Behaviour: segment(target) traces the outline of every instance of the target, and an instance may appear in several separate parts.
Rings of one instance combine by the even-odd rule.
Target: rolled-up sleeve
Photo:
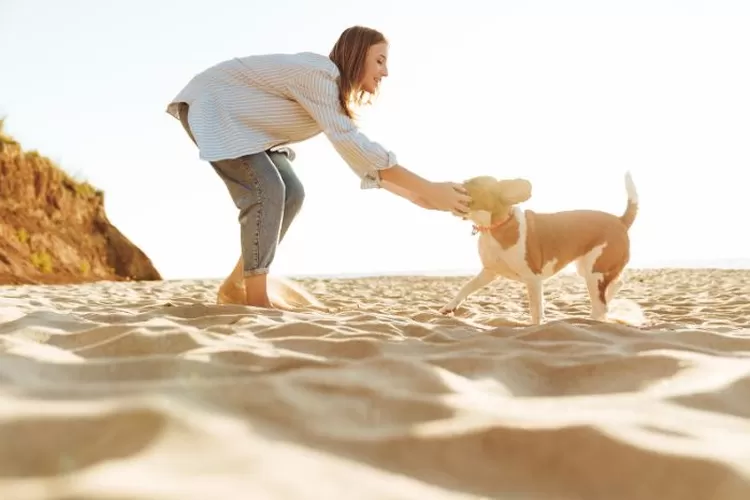
[[[288,90],[296,101],[308,111],[313,119],[318,123],[338,153],[361,180],[361,189],[380,188],[379,170],[386,169],[397,165],[396,155],[378,143],[371,140],[357,128],[356,124],[341,109],[338,98],[339,88],[334,76],[326,71],[315,70],[302,73],[289,82]]]

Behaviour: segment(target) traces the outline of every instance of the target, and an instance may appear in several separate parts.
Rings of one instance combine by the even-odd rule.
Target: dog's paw
[[[456,309],[456,307],[454,307],[449,304],[440,308],[438,312],[441,314],[446,315],[450,314],[455,313]]]

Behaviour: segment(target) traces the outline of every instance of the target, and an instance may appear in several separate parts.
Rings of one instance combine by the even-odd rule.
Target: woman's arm
[[[322,70],[305,72],[290,82],[288,89],[300,105],[305,108],[319,125],[339,154],[361,179],[363,188],[383,187],[382,183],[386,182],[390,191],[411,201],[424,208],[447,211],[457,214],[465,213],[469,198],[462,186],[446,182],[436,183],[425,179],[398,164],[395,155],[378,143],[367,138],[341,109],[338,99],[338,85],[332,75]]]
[[[380,184],[382,188],[413,203],[422,208],[434,211],[435,207],[427,201],[427,200],[404,188],[385,180],[381,180]]]
[[[362,180],[361,188],[380,188],[379,170],[394,167],[397,163],[396,155],[378,143],[371,140],[360,131],[352,119],[347,116],[341,108],[338,98],[339,88],[334,76],[327,69],[315,68],[301,73],[286,84],[288,92],[310,115],[319,125],[335,149],[346,163]]]
[[[434,182],[428,181],[407,169],[398,165],[393,167],[380,170],[379,174],[381,185],[391,187],[390,191],[406,198],[423,208],[435,210],[448,211],[458,216],[466,216],[470,199],[465,189],[461,184],[450,182]]]
[[[431,182],[412,172],[406,168],[399,165],[396,165],[390,168],[383,169],[378,172],[380,180],[399,187],[412,193],[416,196],[421,197],[425,195],[429,190],[431,186]]]

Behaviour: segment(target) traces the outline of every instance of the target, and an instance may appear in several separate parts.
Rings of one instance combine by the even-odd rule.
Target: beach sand
[[[216,304],[217,280],[111,283],[70,286],[0,287],[0,500],[86,499],[143,500],[273,499],[442,500],[472,499],[719,500],[750,499],[750,271],[645,270],[629,271],[614,312],[630,324],[592,322],[583,283],[574,275],[550,279],[546,289],[548,324],[529,327],[525,293],[520,285],[502,279],[469,298],[453,317],[436,313],[468,278],[400,277],[299,280],[330,310],[264,313],[246,307]]]

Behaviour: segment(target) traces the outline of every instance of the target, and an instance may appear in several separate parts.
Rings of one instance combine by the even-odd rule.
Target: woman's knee
[[[289,160],[285,154],[278,152],[272,152],[269,156],[277,168],[278,172],[284,183],[285,187],[285,211],[297,213],[303,204],[305,197],[305,190],[302,183],[295,173]]]
[[[305,197],[305,191],[301,182],[296,178],[293,182],[286,184],[285,203],[285,210],[287,211],[298,212],[302,207]]]
[[[273,164],[264,153],[244,157],[243,162],[248,176],[245,186],[247,190],[244,202],[237,204],[242,212],[248,211],[253,206],[260,206],[265,215],[277,212],[281,215],[287,195],[287,189],[284,181],[275,168]]]

